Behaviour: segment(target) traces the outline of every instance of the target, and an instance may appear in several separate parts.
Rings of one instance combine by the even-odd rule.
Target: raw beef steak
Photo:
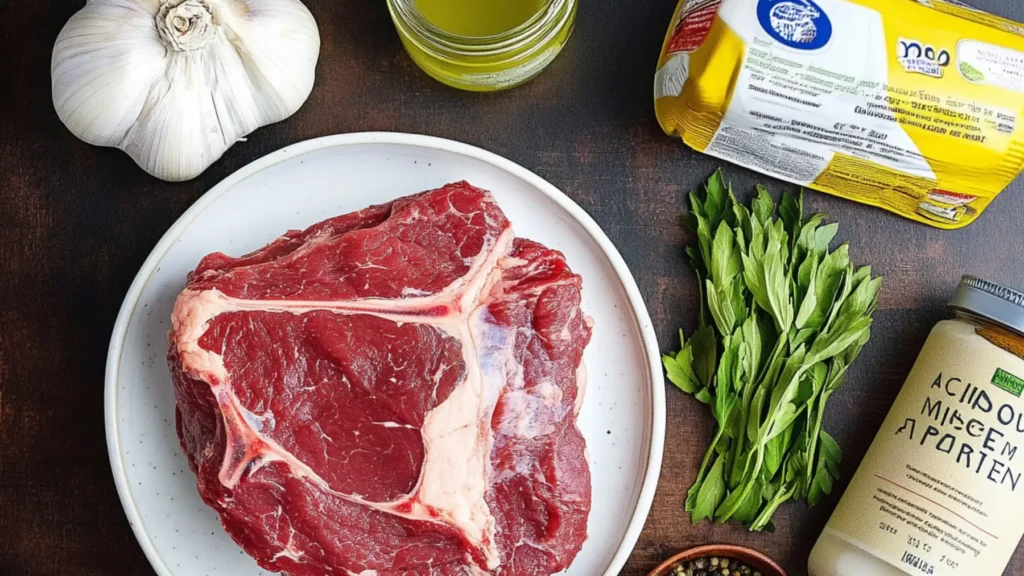
[[[581,279],[569,269],[560,253],[516,236],[490,194],[462,182],[321,222],[304,231],[292,231],[257,252],[236,259],[216,252],[203,259],[174,305],[168,357],[177,398],[177,430],[204,501],[218,512],[226,530],[263,568],[295,575],[543,575],[566,569],[584,542],[592,492],[584,440],[575,425],[586,379],[581,357],[590,337],[590,321],[580,310]]]

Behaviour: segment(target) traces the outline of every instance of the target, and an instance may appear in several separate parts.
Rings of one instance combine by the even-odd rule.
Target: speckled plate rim
[[[131,285],[120,309],[113,331],[106,361],[104,401],[106,439],[114,479],[121,502],[136,538],[151,564],[160,576],[175,576],[158,553],[145,529],[129,486],[121,454],[122,448],[118,432],[117,399],[120,360],[128,329],[143,291],[166,253],[197,217],[220,196],[244,180],[267,168],[295,157],[325,148],[353,145],[386,144],[427,148],[449,152],[482,161],[523,180],[550,198],[578,222],[599,246],[620,280],[639,323],[638,329],[647,353],[652,386],[648,436],[649,455],[637,502],[621,543],[606,572],[606,576],[617,575],[626,562],[638,540],[652,506],[662,464],[666,428],[665,387],[661,366],[660,351],[649,313],[633,276],[618,250],[591,216],[563,192],[536,174],[505,158],[471,145],[432,136],[387,132],[362,132],[321,137],[291,145],[254,161],[223,180],[202,196],[176,221],[151,252]]]

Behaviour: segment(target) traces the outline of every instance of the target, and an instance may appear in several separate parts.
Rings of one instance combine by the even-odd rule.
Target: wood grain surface
[[[677,328],[693,329],[698,293],[681,253],[690,238],[678,225],[687,193],[721,163],[693,152],[659,132],[651,102],[653,67],[676,0],[583,0],[575,36],[551,69],[527,86],[493,95],[466,94],[442,86],[422,74],[403,53],[382,0],[308,0],[323,39],[316,86],[307,104],[290,120],[256,131],[194,181],[169,185],[145,175],[123,152],[86,145],[67,132],[52,109],[49,71],[52,45],[63,24],[85,2],[64,0],[0,0],[0,574],[7,576],[152,575],[120,507],[109,468],[103,425],[103,374],[108,341],[121,301],[147,254],[178,216],[213,185],[251,161],[294,142],[330,134],[368,130],[408,131],[466,141],[510,158],[554,183],[590,212],[617,245],[636,276],[665,349],[677,346]],[[886,279],[874,337],[829,410],[827,425],[845,449],[842,477],[849,478],[864,454],[931,327],[945,315],[944,304],[963,272],[1024,288],[1024,186],[1018,183],[1002,196],[976,225],[959,232],[941,232],[872,208],[815,193],[807,195],[808,205],[841,221],[840,239],[849,242],[856,262],[872,264]],[[813,510],[796,503],[780,510],[775,534],[748,534],[736,526],[690,525],[681,504],[712,430],[708,410],[670,388],[666,452],[659,491],[646,528],[624,574],[639,576],[679,549],[711,542],[741,543],[768,552],[796,576],[805,574],[808,552],[838,499],[835,494]],[[776,192],[788,187],[734,166],[725,173],[745,198],[754,182],[769,183]],[[1024,21],[1024,6],[1017,0],[977,0],[978,6]],[[1007,574],[1024,574],[1024,554],[1018,553]]]

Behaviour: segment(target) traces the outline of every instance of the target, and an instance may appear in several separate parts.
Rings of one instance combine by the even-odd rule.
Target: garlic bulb
[[[320,41],[315,20],[300,0],[91,0],[71,18],[58,36],[52,58],[52,95],[58,116],[75,135],[91,144],[121,148],[149,173],[164,180],[179,181],[194,178],[215,161],[234,143],[257,128],[289,117],[305,102],[313,86]]]

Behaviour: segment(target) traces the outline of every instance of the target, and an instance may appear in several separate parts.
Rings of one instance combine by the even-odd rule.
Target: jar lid
[[[1024,335],[1024,293],[972,276],[963,276],[958,288],[949,306],[954,309],[960,310],[992,321]]]

